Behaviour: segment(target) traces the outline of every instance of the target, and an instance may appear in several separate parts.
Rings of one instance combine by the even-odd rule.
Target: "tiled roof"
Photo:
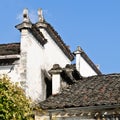
[[[59,94],[51,96],[46,100],[40,103],[40,106],[44,109],[58,109],[62,108],[79,107],[93,106],[110,105],[119,105],[120,107],[120,74],[111,74],[107,75],[104,75],[94,76],[86,78],[84,78],[81,80],[77,82],[65,89]]]
[[[72,54],[69,48],[64,42],[61,37],[57,32],[52,26],[52,25],[45,21],[42,22],[40,22],[36,23],[37,26],[43,28],[48,32],[50,36],[54,41],[60,48],[68,58],[72,61],[74,58],[73,52]]]
[[[20,54],[20,43],[10,43],[6,44],[0,44],[0,55],[7,55]]]

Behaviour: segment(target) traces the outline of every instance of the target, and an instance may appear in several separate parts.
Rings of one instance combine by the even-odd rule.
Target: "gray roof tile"
[[[0,55],[7,55],[20,54],[20,43],[10,43],[6,44],[0,44]]]
[[[46,100],[40,103],[40,106],[44,109],[62,108],[78,107],[93,106],[106,105],[110,105],[119,104],[120,106],[120,74],[110,74],[108,75],[104,75],[94,76],[86,78],[81,79],[83,80],[78,81],[72,85],[65,89],[59,94],[51,96]]]

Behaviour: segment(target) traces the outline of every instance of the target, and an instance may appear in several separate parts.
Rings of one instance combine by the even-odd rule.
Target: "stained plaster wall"
[[[44,79],[44,75],[42,71],[46,70],[47,71],[51,69],[53,65],[54,64],[58,64],[62,67],[65,67],[66,64],[70,64],[71,62],[65,55],[62,51],[56,44],[44,29],[41,30],[43,34],[47,40],[47,43],[43,46],[39,43],[31,33],[26,29],[22,29],[21,34],[21,56],[20,67],[21,71],[20,72],[21,80],[23,80],[24,85],[26,92],[26,94],[32,98],[34,100],[39,100],[41,101],[46,99],[46,85]]]

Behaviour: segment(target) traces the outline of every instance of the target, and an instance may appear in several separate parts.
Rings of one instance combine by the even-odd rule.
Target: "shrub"
[[[32,110],[30,106],[30,99],[26,98],[24,91],[20,87],[19,88],[17,84],[13,84],[8,77],[9,76],[3,75],[4,76],[0,77],[0,120],[32,120],[31,114],[32,116]]]

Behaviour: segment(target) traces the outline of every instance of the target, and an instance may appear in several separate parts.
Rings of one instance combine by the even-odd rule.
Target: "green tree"
[[[24,92],[20,87],[19,88],[17,84],[13,84],[10,80],[6,75],[2,75],[4,76],[0,77],[0,120],[30,120],[32,119],[31,114],[32,116],[32,110],[30,106],[30,100],[27,98],[26,97]]]

